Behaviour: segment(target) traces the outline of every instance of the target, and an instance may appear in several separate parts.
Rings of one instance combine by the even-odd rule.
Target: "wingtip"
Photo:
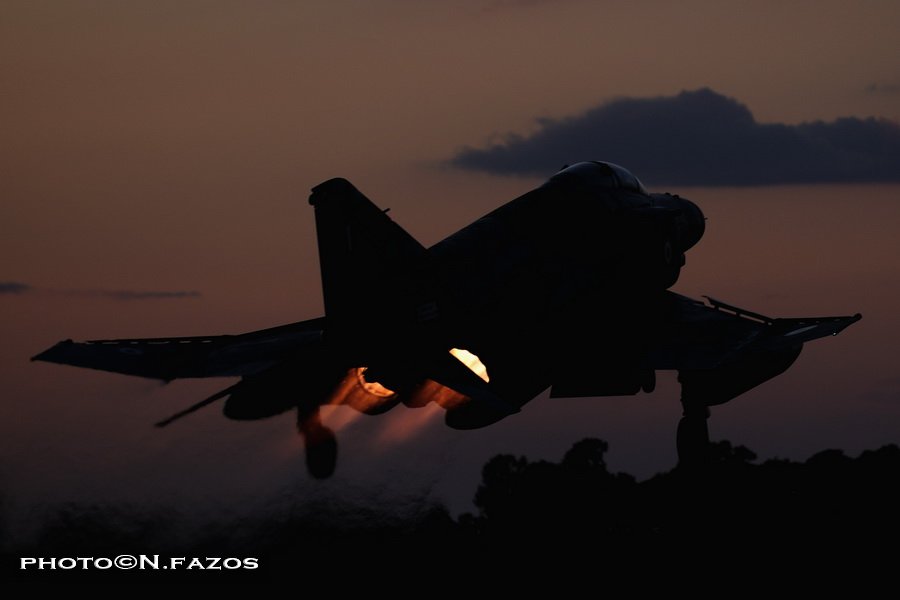
[[[49,360],[49,358],[56,347],[56,345],[52,347],[37,354],[30,357],[30,362],[42,361],[47,362],[53,362]]]
[[[64,340],[57,343],[51,347],[31,357],[30,362],[40,361],[49,362],[54,362],[53,357],[54,353],[63,346],[74,344],[75,343],[71,338]]]

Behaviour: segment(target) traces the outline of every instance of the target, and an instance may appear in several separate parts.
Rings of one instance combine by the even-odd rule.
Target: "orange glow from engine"
[[[364,374],[368,367],[358,367],[356,370],[356,376],[362,388],[369,393],[382,398],[387,398],[395,395],[394,391],[387,388],[380,383],[376,381],[371,382],[366,380]]]
[[[438,405],[433,404],[419,409],[406,409],[392,413],[384,422],[375,440],[376,449],[409,441],[424,432],[429,425],[436,425],[435,421],[442,416],[444,411]]]
[[[362,413],[375,414],[389,410],[395,402],[399,400],[396,393],[376,383],[367,382],[362,375],[365,369],[353,367],[347,370],[344,376],[331,393],[327,404],[334,406],[346,406]]]
[[[481,361],[478,356],[464,349],[453,348],[448,351],[452,355],[480,378],[486,382],[490,381],[486,366]]]

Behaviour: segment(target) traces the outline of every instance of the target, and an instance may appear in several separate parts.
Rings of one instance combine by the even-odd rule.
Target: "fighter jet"
[[[675,436],[680,465],[703,465],[709,440],[707,421],[710,406],[722,404],[785,371],[797,359],[805,342],[840,333],[862,315],[809,318],[772,318],[710,298],[700,301],[670,291],[685,264],[685,255],[703,236],[707,222],[698,205],[675,194],[649,193],[633,174],[612,162],[583,162],[562,168],[545,183],[493,211],[431,247],[425,248],[344,178],[331,179],[313,188],[309,201],[314,208],[325,310],[323,317],[238,335],[61,342],[31,359],[163,380],[205,377],[240,377],[238,382],[156,425],[161,426],[225,397],[224,416],[240,420],[261,419],[295,408],[310,473],[319,478],[331,476],[337,464],[336,435],[321,422],[320,406],[345,405],[367,414],[381,414],[401,404],[414,409],[434,401],[444,409],[447,426],[463,430],[485,427],[511,415],[549,388],[550,398],[614,396],[653,392],[657,370],[677,370],[683,411]]]

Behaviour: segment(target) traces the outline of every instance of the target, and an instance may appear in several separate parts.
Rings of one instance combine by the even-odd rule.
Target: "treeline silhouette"
[[[229,573],[226,577],[250,579],[295,575],[299,572],[369,571],[378,573],[403,568],[492,573],[512,566],[587,563],[647,565],[660,560],[676,565],[788,565],[812,557],[818,561],[889,558],[882,548],[893,548],[900,538],[900,448],[893,444],[851,458],[839,450],[825,450],[803,462],[775,459],[759,463],[754,452],[722,440],[711,445],[707,466],[689,471],[678,468],[638,483],[631,475],[610,472],[604,459],[609,447],[603,440],[586,439],[574,444],[559,463],[506,455],[495,456],[483,467],[482,480],[474,496],[475,511],[454,519],[442,505],[423,501],[414,515],[395,515],[389,507],[364,507],[333,501],[309,505],[298,499],[298,510],[277,516],[269,515],[199,531],[185,526],[185,515],[69,506],[47,521],[36,541],[6,549],[10,565],[19,556],[115,556],[123,552],[177,556],[258,556],[260,567],[257,571]],[[14,578],[87,578],[100,580],[159,577],[160,573],[95,572],[15,573]],[[165,577],[197,577],[197,572],[167,572]]]
[[[722,441],[711,444],[707,466],[688,471],[678,468],[639,483],[630,475],[610,473],[605,461],[608,444],[598,439],[585,439],[575,444],[558,464],[504,455],[493,458],[483,469],[483,479],[474,499],[479,513],[462,518],[461,527],[473,528],[490,540],[519,543],[522,536],[559,537],[610,535],[620,537],[666,537],[700,532],[718,537],[792,535],[807,539],[883,535],[900,533],[900,447],[893,444],[850,458],[839,450],[823,450],[802,463],[775,458],[756,465],[756,455],[747,448]]]

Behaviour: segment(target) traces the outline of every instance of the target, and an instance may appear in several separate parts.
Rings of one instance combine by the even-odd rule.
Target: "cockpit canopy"
[[[644,194],[648,193],[637,177],[623,167],[610,162],[589,161],[591,162],[581,162],[564,168],[554,175],[551,179],[574,177],[581,181],[584,186],[591,188],[614,189],[621,189]]]

